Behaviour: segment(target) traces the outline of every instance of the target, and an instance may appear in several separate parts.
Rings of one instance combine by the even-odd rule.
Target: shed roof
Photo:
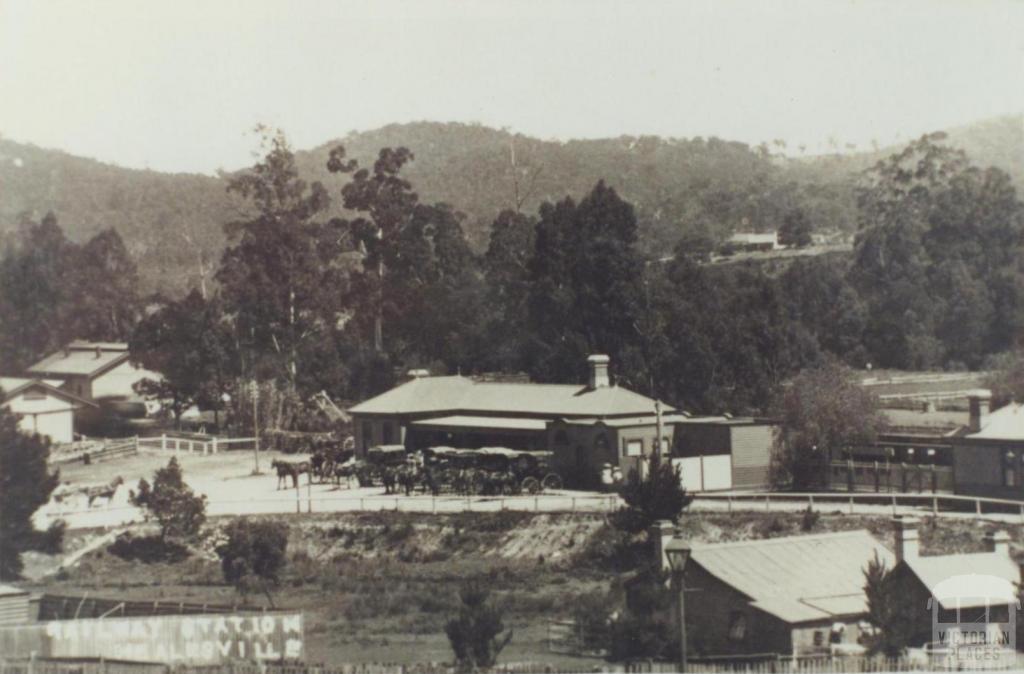
[[[28,368],[28,372],[67,375],[96,376],[127,360],[129,356],[127,344],[120,343],[73,341],[67,347],[48,356]]]
[[[817,535],[786,537],[719,544],[694,545],[690,558],[715,577],[750,598],[752,605],[788,623],[795,623],[825,620],[840,616],[856,615],[867,611],[867,602],[864,593],[864,570],[876,554],[891,568],[894,558],[866,529]]]
[[[986,422],[979,432],[967,435],[966,437],[976,439],[1006,440],[1017,441],[1024,440],[1024,405],[1017,403],[1011,403],[989,414]]]
[[[621,387],[613,386],[592,388],[580,385],[492,382],[479,382],[463,376],[436,376],[413,379],[348,410],[355,414],[411,414],[440,413],[472,415],[476,413],[518,414],[549,418],[591,416],[597,417],[650,414],[654,407],[654,400]],[[666,413],[674,410],[668,406],[662,406]]]

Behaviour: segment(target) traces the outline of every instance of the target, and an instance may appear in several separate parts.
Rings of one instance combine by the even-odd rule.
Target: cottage
[[[357,451],[362,452],[375,445],[404,444],[409,450],[441,445],[468,448],[502,446],[519,449],[554,451],[557,468],[590,481],[596,480],[604,462],[620,465],[625,475],[639,464],[639,459],[653,452],[656,446],[669,447],[672,441],[673,408],[610,382],[608,356],[594,355],[588,358],[589,377],[586,385],[483,381],[465,376],[430,376],[415,372],[411,380],[350,409],[354,425]],[[656,443],[659,426],[662,432],[662,443]]]
[[[687,593],[687,628],[690,650],[704,655],[770,653],[804,655],[861,651],[862,632],[868,629],[864,571],[876,556],[891,568],[895,557],[866,530],[712,544],[694,544],[683,574]],[[656,561],[666,573],[669,569],[665,551],[674,540],[674,531],[661,525],[656,536]]]
[[[89,400],[113,399],[130,400],[139,398],[132,387],[144,378],[159,379],[160,375],[131,365],[128,345],[123,343],[75,341],[69,344],[62,350],[50,355],[28,368],[27,372],[34,377],[60,379],[63,383],[62,388],[79,397]]]
[[[896,517],[894,521],[897,565],[891,571],[898,590],[893,593],[907,603],[912,623],[910,646],[919,646],[943,640],[936,630],[945,626],[961,624],[981,624],[995,626],[1009,621],[1016,614],[1017,588],[1021,578],[1020,567],[1010,555],[1010,537],[1004,532],[990,532],[986,535],[984,552],[964,554],[922,556],[919,551],[918,519]]]
[[[75,415],[79,410],[96,408],[95,403],[81,398],[60,388],[62,382],[58,380],[46,380],[10,377],[0,377],[0,387],[2,394],[0,405],[19,415],[19,429],[28,434],[38,434],[56,443],[68,443],[73,441]]]

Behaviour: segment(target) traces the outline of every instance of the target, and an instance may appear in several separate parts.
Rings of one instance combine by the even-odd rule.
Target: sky
[[[135,168],[208,173],[250,165],[259,140],[252,130],[259,123],[283,129],[297,149],[310,148],[354,131],[417,120],[474,122],[548,139],[593,138],[648,134],[677,137],[712,136],[755,144],[782,138],[793,153],[825,151],[831,142],[867,150],[872,141],[884,145],[993,116],[1024,111],[1024,0],[824,0],[629,2],[622,0],[469,1],[163,0],[0,0],[0,136]]]

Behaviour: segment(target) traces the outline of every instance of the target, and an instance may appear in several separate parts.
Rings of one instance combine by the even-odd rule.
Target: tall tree
[[[643,296],[644,262],[636,248],[637,224],[633,207],[601,180],[578,205],[569,197],[556,204],[542,204],[536,231],[534,253],[530,262],[531,291],[529,298],[529,319],[534,338],[530,347],[532,375],[543,381],[577,381],[583,374],[586,356],[591,353],[607,353],[618,363],[620,373],[634,373],[641,388],[648,388],[642,353],[635,344],[641,336],[639,325]]]
[[[39,548],[45,540],[43,534],[34,528],[32,517],[36,510],[47,502],[59,481],[59,473],[50,473],[47,463],[50,443],[40,436],[23,434],[18,427],[18,416],[0,405],[0,579],[16,579],[24,568],[20,557],[22,552]],[[61,529],[51,529],[58,534]]]
[[[74,309],[74,333],[77,338],[105,341],[126,341],[131,334],[140,313],[141,303],[138,294],[139,280],[136,265],[118,232],[111,227],[98,233],[83,246],[77,256],[78,261],[74,269],[70,270],[70,300]]]
[[[825,478],[829,462],[840,457],[844,450],[873,441],[883,424],[876,396],[858,383],[849,369],[833,360],[826,360],[820,367],[806,370],[794,378],[773,404],[774,414],[779,419],[780,429],[777,439],[773,481],[780,486],[787,485],[798,491],[820,486]]]
[[[199,290],[194,290],[183,299],[170,302],[140,322],[130,340],[129,348],[133,362],[163,376],[158,380],[144,379],[136,386],[141,394],[166,402],[178,423],[182,413],[196,403],[205,408],[219,410],[221,396],[227,391],[233,378],[239,370],[230,327],[216,300],[205,300]]]
[[[265,374],[286,382],[294,389],[299,378],[300,356],[309,343],[322,339],[323,333],[334,329],[339,316],[341,273],[334,263],[339,252],[337,237],[315,218],[328,206],[329,198],[321,183],[308,184],[299,177],[293,153],[283,135],[278,133],[264,139],[267,150],[264,158],[251,168],[229,180],[228,190],[240,195],[251,203],[253,210],[246,218],[227,224],[226,229],[231,245],[225,250],[217,277],[221,284],[226,311],[233,315],[239,340],[249,352],[249,371],[264,369]]]

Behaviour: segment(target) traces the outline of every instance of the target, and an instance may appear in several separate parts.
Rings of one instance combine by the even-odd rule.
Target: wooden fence
[[[144,617],[166,615],[231,614],[240,612],[253,613],[264,613],[268,610],[260,606],[203,604],[183,602],[123,600],[98,597],[43,594],[39,599],[38,621],[85,619],[107,617]]]
[[[241,450],[252,450],[258,447],[256,437],[228,438],[196,434],[186,434],[176,433],[150,437],[135,438],[137,448],[154,450],[208,454],[215,454],[222,451]]]

